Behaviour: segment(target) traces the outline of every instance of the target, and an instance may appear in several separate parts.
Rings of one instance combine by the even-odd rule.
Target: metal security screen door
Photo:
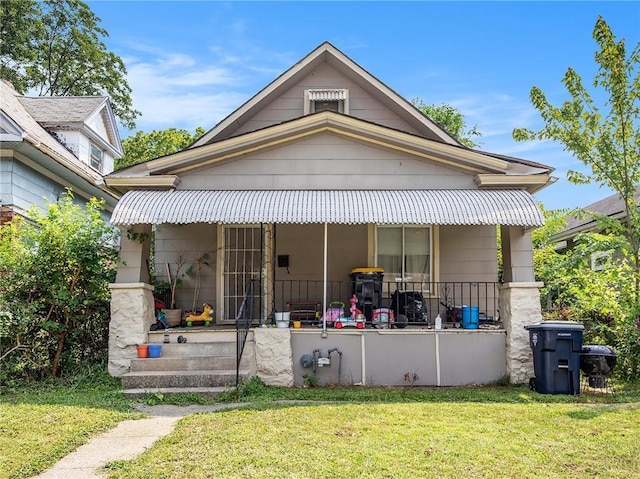
[[[260,279],[262,264],[262,251],[261,230],[260,226],[225,226],[223,238],[223,312],[223,320],[234,320],[242,303],[247,285],[250,280]],[[252,302],[254,306],[252,310],[256,311],[255,305],[260,304],[260,288],[254,288],[254,294]]]

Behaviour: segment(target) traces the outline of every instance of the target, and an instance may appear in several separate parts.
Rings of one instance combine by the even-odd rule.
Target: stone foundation
[[[111,319],[109,325],[109,344],[108,373],[119,378],[130,370],[131,359],[138,357],[136,345],[148,342],[148,332],[155,319],[153,292],[153,287],[145,283],[117,283],[110,284],[111,294]]]
[[[528,383],[529,379],[534,376],[532,351],[529,344],[529,333],[524,326],[540,322],[542,319],[539,290],[544,284],[539,282],[512,282],[501,285],[499,294],[500,316],[507,334],[506,341],[506,349],[507,371],[513,384]]]
[[[294,384],[294,380],[292,358],[291,335],[290,330],[286,328],[254,328],[254,334],[256,369],[256,374],[268,385],[275,386],[292,387]]]

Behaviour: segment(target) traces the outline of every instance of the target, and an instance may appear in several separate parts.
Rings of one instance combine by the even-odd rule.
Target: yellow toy
[[[203,311],[200,315],[196,315],[190,314],[186,317],[186,323],[188,327],[192,327],[194,322],[204,322],[204,326],[210,326],[212,320],[213,314],[213,309],[211,305],[204,303],[203,306]]]

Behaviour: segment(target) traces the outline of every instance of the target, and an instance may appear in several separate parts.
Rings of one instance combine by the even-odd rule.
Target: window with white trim
[[[94,144],[92,142],[91,147],[90,162],[90,166],[101,173],[102,173],[103,169],[103,151]]]
[[[304,91],[304,115],[322,111],[333,111],[345,114],[349,114],[349,91],[346,89],[309,89]]]
[[[402,225],[404,226],[377,226],[377,266],[383,269],[385,282],[396,282],[402,290],[401,283],[406,284],[409,289],[418,289],[418,283],[427,283],[419,288],[423,290],[428,290],[428,284],[432,277],[432,228],[427,226]]]
[[[604,270],[608,262],[612,260],[613,252],[611,251],[602,251],[598,252],[591,253],[590,264],[590,268],[594,271],[600,271]]]

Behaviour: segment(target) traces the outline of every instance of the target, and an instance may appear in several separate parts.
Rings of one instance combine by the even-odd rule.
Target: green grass
[[[579,477],[636,478],[640,476],[640,459],[638,452],[640,405],[600,405],[549,403],[499,403],[430,402],[422,403],[329,404],[233,410],[219,413],[194,415],[181,420],[175,432],[133,461],[112,463],[109,477],[137,479],[185,477],[204,478],[325,478],[329,479],[374,478],[574,478]]]
[[[116,426],[122,420],[142,416],[137,413],[131,413],[130,402],[119,393],[119,382],[98,371],[92,371],[71,381],[45,381],[11,389],[3,388],[0,398],[0,478],[25,478],[41,472],[97,434]]]
[[[269,387],[254,379],[243,385],[239,391],[232,389],[216,400],[192,395],[150,395],[140,401],[149,404],[205,404],[217,402],[246,402],[249,406],[219,413],[190,416],[181,421],[175,432],[134,461],[112,463],[109,472],[112,478],[212,477],[221,478],[327,478],[512,477],[517,478],[640,477],[637,453],[640,430],[640,387],[636,385],[616,385],[616,394],[540,395],[522,387],[434,388],[305,388],[293,389]],[[125,419],[138,416],[119,392],[119,382],[98,371],[90,371],[72,381],[42,382],[13,389],[3,389],[0,399],[0,478],[26,478],[44,470],[91,437]]]

